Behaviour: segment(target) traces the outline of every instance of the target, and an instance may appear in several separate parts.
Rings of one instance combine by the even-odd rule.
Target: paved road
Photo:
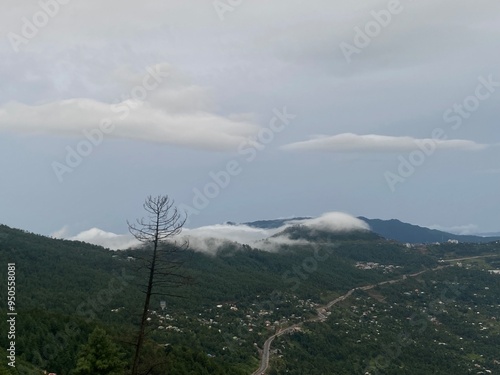
[[[472,259],[485,258],[492,257],[496,257],[500,256],[500,254],[495,254],[491,255],[484,255],[469,257],[460,258],[452,259],[441,259],[441,261],[446,262],[450,262],[468,260]]]
[[[416,277],[426,272],[439,270],[450,266],[440,266],[433,269],[424,270],[416,273],[404,275],[400,278],[382,282],[354,288],[350,290],[345,294],[331,301],[327,304],[316,309],[318,316],[310,319],[305,322],[324,322],[327,318],[326,312],[340,302],[348,298],[357,290],[363,290],[365,291],[373,288],[379,285],[394,284],[405,280],[409,277]],[[259,369],[252,373],[252,375],[265,375],[269,367],[270,351],[271,345],[275,338],[291,332],[302,325],[304,321],[286,328],[272,335],[265,341],[262,353]]]
[[[252,375],[258,375],[265,374],[269,365],[269,363],[270,347],[272,343],[276,336],[277,335],[273,335],[267,339],[264,344],[263,350],[261,358],[261,363],[259,369],[255,371]]]
[[[270,349],[271,345],[275,338],[287,333],[291,332],[298,327],[302,325],[302,323],[299,323],[286,328],[280,331],[268,338],[264,344],[261,360],[261,363],[259,369],[255,371],[252,375],[264,375],[267,370],[269,366],[270,353]]]

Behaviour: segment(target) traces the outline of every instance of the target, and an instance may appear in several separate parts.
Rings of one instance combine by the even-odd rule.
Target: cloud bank
[[[120,95],[117,104],[91,98],[73,98],[32,105],[11,101],[0,106],[0,130],[18,133],[63,135],[82,137],[104,128],[109,129],[106,133],[106,137],[119,138],[162,143],[198,149],[219,151],[235,150],[250,137],[256,134],[260,128],[249,120],[246,114],[223,116],[215,113],[211,108],[211,100],[207,90],[202,87],[190,84],[166,63],[148,67],[143,75],[117,70],[114,77],[126,87]]]
[[[343,232],[357,230],[370,230],[369,226],[363,221],[345,213],[337,212],[328,212],[317,218],[301,220],[291,220],[286,224],[278,228],[268,229],[258,228],[240,224],[218,224],[191,229],[185,228],[176,240],[180,241],[188,240],[191,249],[215,255],[220,246],[226,243],[236,243],[243,244],[266,251],[276,251],[280,245],[304,245],[309,242],[302,240],[292,240],[285,235],[273,237],[277,234],[294,225],[302,225],[312,229],[334,232]],[[115,250],[126,249],[140,244],[129,234],[120,235],[95,228],[84,231],[74,236],[69,235],[68,228],[64,228],[52,234],[53,237],[86,242]]]
[[[116,234],[111,232],[107,232],[97,228],[92,228],[82,232],[74,236],[68,235],[68,228],[66,227],[52,234],[52,237],[57,238],[61,238],[74,241],[81,241],[111,249],[112,250],[119,250],[126,249],[137,246],[140,244],[134,237],[129,234]]]
[[[348,214],[340,212],[330,212],[324,214],[317,218],[302,220],[293,223],[295,223],[303,225],[309,228],[331,232],[345,232],[361,230],[367,231],[371,229],[366,222]]]
[[[400,152],[411,151],[418,149],[419,145],[429,144],[439,150],[449,150],[472,151],[485,149],[488,146],[467,140],[449,140],[427,139],[421,139],[410,137],[399,137],[370,134],[366,135],[361,135],[350,133],[344,133],[332,136],[321,135],[309,140],[292,143],[282,146],[282,150],[297,151],[347,152]]]
[[[193,229],[187,229],[183,231],[180,237],[188,240],[192,249],[209,253],[215,254],[218,248],[225,243],[234,242],[251,246],[256,248],[259,242],[279,232],[281,228],[271,230],[251,227],[247,225],[237,224],[238,225],[224,224],[205,226]]]

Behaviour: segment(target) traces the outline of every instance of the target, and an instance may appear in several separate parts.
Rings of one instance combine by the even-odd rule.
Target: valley
[[[353,373],[392,373],[392,366],[407,366],[418,360],[412,347],[433,347],[438,342],[458,342],[458,326],[468,321],[467,351],[460,356],[453,351],[465,375],[465,358],[487,370],[495,371],[496,349],[484,350],[495,338],[484,338],[483,331],[500,332],[497,321],[500,317],[500,277],[489,273],[488,269],[496,269],[500,261],[500,249],[497,243],[467,245],[449,243],[411,248],[366,232],[339,233],[308,229],[300,226],[286,229],[286,237],[296,241],[278,246],[272,252],[232,242],[224,243],[212,254],[187,250],[183,271],[193,277],[194,283],[175,290],[164,290],[165,296],[154,297],[148,325],[147,361],[164,358],[154,373],[185,374],[216,374]],[[111,251],[85,243],[50,239],[1,226],[1,261],[17,263],[18,282],[17,374],[33,374],[46,369],[59,374],[71,374],[81,347],[95,327],[103,327],[126,359],[132,349],[131,342],[135,333],[141,297],[139,285],[144,276],[139,266],[146,250]],[[443,332],[431,333],[428,327],[435,325],[436,291],[445,291],[445,286],[467,276],[469,281],[459,295],[448,292],[442,294],[447,307],[459,299],[474,298],[475,305],[457,307],[444,319],[440,317]],[[396,342],[396,355],[385,367],[386,348],[377,346],[380,339],[377,330],[386,329],[385,339],[390,343]],[[433,364],[433,371],[444,374],[449,365],[444,361],[440,366]],[[485,297],[481,300],[472,280],[477,280]],[[474,342],[479,342],[481,352],[470,351]],[[403,340],[407,333],[415,338],[411,344]],[[444,326],[455,329],[445,338]],[[161,300],[167,301],[165,310],[160,309]],[[339,331],[339,325],[351,328]]]

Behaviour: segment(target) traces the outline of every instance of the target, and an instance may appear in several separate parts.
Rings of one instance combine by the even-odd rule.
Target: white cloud
[[[228,242],[234,242],[247,245],[267,251],[276,251],[280,245],[303,245],[309,243],[304,240],[293,240],[285,236],[273,236],[294,225],[303,225],[309,228],[336,232],[358,230],[369,230],[369,226],[365,222],[345,213],[337,212],[324,213],[318,218],[291,221],[279,228],[267,229],[251,227],[247,225],[237,224],[238,225],[222,224],[212,225],[191,229],[185,228],[175,240],[179,241],[188,240],[191,249],[215,255],[220,246]],[[70,235],[67,225],[52,234],[53,237],[85,242],[116,250],[137,246],[140,243],[129,234],[121,235],[95,228],[84,231],[74,236]]]
[[[284,228],[269,230],[254,228],[244,225],[236,225],[220,224],[200,227],[192,229],[184,228],[181,234],[173,240],[180,241],[189,240],[190,248],[196,251],[200,251],[215,254],[219,246],[227,242],[236,242],[253,246],[260,241],[269,237],[279,232]],[[107,232],[98,228],[93,228],[83,231],[76,235],[71,235],[67,225],[56,232],[52,233],[52,237],[85,242],[109,248],[115,250],[127,249],[139,245],[139,243],[131,234],[116,234],[111,232]]]
[[[370,230],[369,226],[366,222],[346,213],[338,212],[330,212],[322,215],[320,217],[293,222],[292,223],[300,224],[313,229],[323,230],[333,232],[342,232],[358,230]]]
[[[369,226],[363,221],[355,217],[345,213],[339,212],[330,212],[324,214],[317,218],[301,220],[292,220],[279,228],[267,229],[251,227],[246,225],[235,225],[223,224],[206,226],[193,229],[184,230],[181,236],[190,240],[190,245],[193,249],[213,253],[217,250],[217,247],[227,241],[235,242],[247,245],[267,251],[276,251],[280,245],[303,245],[309,243],[304,240],[293,240],[285,236],[280,236],[272,237],[293,225],[303,225],[309,228],[334,232],[341,232],[357,230],[370,230]]]
[[[181,237],[189,240],[191,248],[204,252],[215,253],[220,245],[226,242],[235,242],[252,246],[259,247],[258,242],[268,238],[282,230],[284,228],[272,229],[271,230],[251,227],[246,225],[239,225],[219,224],[215,225],[205,226],[193,229],[187,229],[182,232]]]
[[[84,137],[84,131],[91,132],[96,130],[104,120],[111,123],[110,132],[104,136],[163,143],[208,150],[236,150],[239,145],[257,132],[260,128],[251,122],[246,115],[221,116],[210,110],[211,99],[206,89],[184,82],[167,64],[161,64],[146,70],[156,72],[156,78],[166,81],[158,83],[152,74],[130,75],[119,72],[115,75],[123,81],[127,79],[129,88],[122,96],[132,97],[115,104],[88,98],[77,98],[61,100],[35,105],[29,105],[18,102],[7,102],[0,107],[0,130],[36,134],[61,134],[80,137]],[[147,87],[158,86],[150,91],[142,82],[147,76]]]
[[[218,224],[216,225],[205,226],[193,229],[188,229],[183,231],[184,235],[200,237],[207,237],[223,239],[234,241],[244,244],[249,244],[254,242],[271,236],[279,231],[279,229],[266,229],[256,228],[245,225]]]
[[[302,221],[290,221],[290,223],[278,228],[269,229],[257,228],[239,224],[233,225],[225,224],[206,226],[184,231],[181,237],[189,240],[190,248],[199,251],[215,254],[220,246],[228,242],[235,242],[241,244],[245,244],[258,249],[271,252],[277,251],[280,245],[305,245],[309,242],[305,240],[293,240],[285,236],[274,236],[292,225],[302,223]]]
[[[419,139],[411,137],[402,137],[378,135],[373,134],[365,135],[361,135],[350,133],[337,134],[339,135],[329,136],[323,135],[317,136],[310,140],[292,143],[281,147],[282,149],[293,151],[312,151],[335,152],[397,152],[412,151],[419,148],[419,146],[428,145],[433,148],[441,150],[454,150],[471,151],[484,149],[489,146],[466,140],[449,140],[427,139]]]
[[[114,250],[127,249],[139,245],[139,242],[129,234],[124,234],[122,235],[104,231],[97,228],[92,228],[88,230],[80,232],[80,233],[74,236],[69,235],[69,231],[67,225],[61,229],[53,233],[52,236],[56,238],[63,238],[68,240],[85,242]]]

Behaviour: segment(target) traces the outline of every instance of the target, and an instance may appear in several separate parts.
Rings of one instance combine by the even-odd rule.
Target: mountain
[[[315,243],[322,242],[351,241],[362,241],[379,240],[383,239],[379,235],[372,231],[366,230],[335,231],[308,228],[305,226],[291,226],[286,228],[282,231],[272,236],[272,238],[277,238],[284,237],[293,240],[303,240]]]
[[[395,265],[391,277],[437,265],[436,259],[374,237],[330,237],[327,233],[306,228],[294,228],[285,233],[301,241],[273,241],[270,252],[231,242],[213,244],[219,249],[208,253],[189,250],[185,255],[183,272],[193,277],[195,284],[173,291],[167,289],[165,297],[156,296],[153,301],[152,331],[151,342],[170,343],[174,354],[168,356],[168,373],[175,375],[208,373],[197,367],[202,360],[211,374],[249,374],[257,368],[259,353],[254,343],[262,347],[270,329],[267,321],[299,322],[308,317],[314,317],[316,305],[326,302],[331,294],[343,293],[354,287],[387,279],[384,267],[367,272],[355,266],[359,262]],[[16,327],[17,372],[6,372],[29,375],[39,373],[34,367],[59,374],[68,374],[75,365],[79,349],[96,327],[104,328],[129,359],[133,347],[124,343],[133,342],[137,331],[138,317],[143,300],[140,286],[147,277],[140,259],[148,257],[148,250],[113,251],[83,242],[53,239],[0,225],[0,264],[16,264],[16,311],[20,317]],[[168,320],[159,317],[161,299],[167,302]],[[0,348],[9,348],[8,335],[1,335]],[[0,288],[0,300],[7,301],[7,288]],[[0,321],[0,331],[7,332],[7,319]],[[160,355],[152,345],[149,355],[153,358]],[[0,362],[0,375],[6,366],[4,357]],[[2,277],[7,279],[5,266]]]
[[[403,243],[420,244],[441,243],[453,240],[465,243],[486,243],[500,240],[500,235],[491,234],[490,236],[468,235],[458,235],[415,225],[403,222],[396,219],[387,220],[375,219],[370,219],[361,216],[357,218],[362,220],[368,224],[373,232],[387,239],[397,241]],[[297,217],[288,219],[262,220],[244,223],[246,225],[257,228],[268,229],[276,229],[288,224],[301,220],[310,219],[309,217]]]
[[[500,268],[500,260],[490,255],[500,253],[499,244],[448,244],[410,248],[366,230],[331,232],[300,226],[291,226],[267,240],[268,244],[261,248],[230,242],[213,242],[217,248],[206,252],[190,250],[184,253],[182,272],[194,278],[194,283],[179,289],[155,289],[164,294],[153,296],[144,361],[157,364],[151,375],[244,375],[256,372],[265,342],[279,330],[297,328],[288,335],[280,336],[272,346],[271,366],[269,374],[352,374],[379,364],[375,359],[407,329],[415,343],[402,346],[400,358],[392,359],[390,374],[404,373],[410,375],[427,373],[444,374],[451,368],[454,374],[468,374],[472,358],[480,360],[481,370],[500,370],[494,361],[498,358],[499,335],[484,335],[483,324],[493,333],[500,331],[500,323],[486,317],[497,315],[498,277],[486,271]],[[44,369],[62,375],[73,375],[80,349],[97,327],[101,328],[126,359],[131,359],[143,300],[140,286],[147,278],[142,259],[149,259],[150,249],[114,251],[82,242],[53,239],[0,225],[0,264],[14,263],[16,275],[16,368],[8,371],[6,355],[0,359],[0,374],[42,375]],[[448,267],[442,258],[485,257],[463,267]],[[6,350],[11,345],[6,335],[0,335],[0,348]],[[442,300],[447,312],[433,318]],[[0,321],[0,332],[8,332],[7,318]],[[0,288],[0,300],[7,301],[7,288]],[[453,292],[460,293],[460,304],[452,303]],[[7,267],[3,267],[2,279],[7,280]],[[407,318],[417,314],[414,326]],[[280,222],[259,224],[281,227]],[[165,310],[160,309],[161,301],[167,301]],[[431,329],[422,330],[424,320]],[[464,327],[464,319],[471,323]]]
[[[395,219],[390,220],[370,219],[363,217],[359,217],[359,219],[363,220],[370,226],[371,230],[385,238],[405,243],[410,243],[414,244],[419,243],[441,243],[453,240],[465,243],[486,243],[500,240],[500,236],[494,237],[485,237],[470,235],[458,235],[445,232],[402,222]]]

